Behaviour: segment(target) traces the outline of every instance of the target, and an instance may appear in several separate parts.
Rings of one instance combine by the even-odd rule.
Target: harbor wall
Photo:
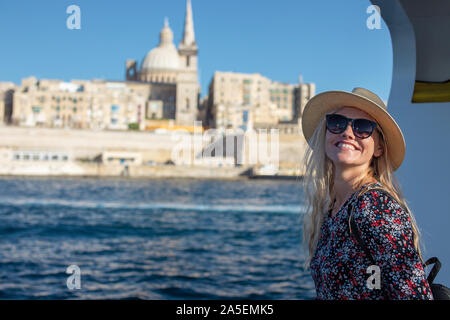
[[[201,145],[206,146],[201,136],[174,137],[172,133],[157,134],[150,132],[128,131],[100,131],[65,129],[33,128],[2,126],[0,130],[0,175],[15,175],[62,176],[118,176],[141,177],[212,177],[225,178],[236,177],[252,167],[262,163],[245,163],[241,166],[237,167],[224,164],[210,163],[200,165],[194,162],[181,165],[163,165],[173,159],[174,149],[180,146],[185,138],[190,139],[192,144],[201,139]],[[304,145],[300,136],[291,134],[278,136],[278,169],[285,174],[298,174]],[[132,152],[142,154],[142,164],[125,166],[108,164],[92,161],[102,153],[111,152]],[[67,153],[68,161],[63,163],[47,161],[14,161],[12,154],[15,151],[52,152]],[[192,150],[192,161],[194,158],[194,151]]]

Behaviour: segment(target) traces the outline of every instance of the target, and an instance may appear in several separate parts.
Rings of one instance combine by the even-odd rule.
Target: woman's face
[[[339,134],[334,134],[326,130],[325,149],[326,154],[336,167],[341,168],[356,166],[366,166],[368,167],[373,156],[377,157],[381,155],[383,151],[382,147],[379,141],[380,139],[377,129],[369,138],[361,139],[354,135],[350,122],[349,122],[345,131]],[[344,107],[333,113],[343,115],[349,118],[362,118],[375,121],[370,115],[356,108],[350,107]],[[338,147],[338,143],[342,141],[348,143],[354,146],[354,150],[342,147]]]

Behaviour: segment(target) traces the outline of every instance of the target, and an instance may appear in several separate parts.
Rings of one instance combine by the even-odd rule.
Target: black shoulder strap
[[[425,263],[425,266],[427,266],[430,264],[434,264],[434,265],[427,278],[428,283],[431,285],[433,282],[439,271],[441,267],[441,264],[438,258],[436,257],[431,257],[433,258],[429,258]]]

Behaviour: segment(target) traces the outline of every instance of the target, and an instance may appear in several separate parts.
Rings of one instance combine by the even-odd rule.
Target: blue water
[[[0,299],[311,299],[315,297],[314,285],[309,272],[302,267],[305,257],[301,244],[302,191],[299,182],[281,181],[233,181],[176,179],[156,180],[37,178],[0,178]],[[67,278],[66,267],[74,264],[80,267],[81,273],[81,289],[69,290],[66,284]]]

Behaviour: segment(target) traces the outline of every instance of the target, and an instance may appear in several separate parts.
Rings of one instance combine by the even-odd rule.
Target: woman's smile
[[[356,148],[355,147],[351,145],[346,143],[341,143],[341,142],[336,144],[336,148],[341,149],[339,150],[350,151],[356,151]]]

